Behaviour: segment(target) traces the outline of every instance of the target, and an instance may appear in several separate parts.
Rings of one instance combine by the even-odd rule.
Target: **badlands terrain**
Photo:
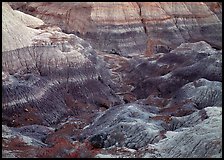
[[[222,3],[216,2],[3,2],[2,7],[2,148],[2,158],[125,158],[222,158]]]

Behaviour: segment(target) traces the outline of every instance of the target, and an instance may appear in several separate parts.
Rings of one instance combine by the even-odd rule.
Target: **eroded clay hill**
[[[117,158],[121,157],[160,158],[168,157],[173,158],[209,158],[222,157],[222,28],[222,3],[212,2],[112,2],[107,3],[91,2],[11,2],[2,4],[2,31],[3,35],[2,70],[2,157],[73,158],[81,157],[85,158],[90,157],[105,158],[112,157]]]

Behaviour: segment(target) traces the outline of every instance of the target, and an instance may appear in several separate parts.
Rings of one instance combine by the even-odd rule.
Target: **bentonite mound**
[[[222,153],[222,37],[222,3],[217,2],[98,2],[10,2],[2,4],[3,31],[2,73],[2,158],[108,158],[167,158],[222,158]]]
[[[85,103],[83,107],[88,103],[96,106],[92,106],[92,109],[96,109],[100,107],[109,107],[121,102],[108,85],[110,84],[106,81],[104,83],[104,78],[105,74],[98,67],[99,64],[94,56],[94,51],[88,50],[88,45],[81,54],[75,50],[73,51],[61,51],[59,47],[55,46],[54,47],[48,46],[35,46],[4,52],[2,56],[4,62],[3,67],[3,72],[6,76],[3,80],[3,86],[2,91],[3,95],[2,99],[3,109],[3,121],[9,125],[18,125],[31,124],[35,123],[48,125],[50,124],[54,124],[62,117],[72,114],[77,114],[81,110],[85,110],[77,103]],[[32,116],[28,113],[31,112]]]
[[[52,124],[56,124],[61,119],[69,115],[77,115],[81,111],[89,113],[89,117],[92,114],[93,110],[98,110],[101,106],[106,108],[123,102],[114,93],[110,86],[114,86],[110,79],[110,75],[108,71],[102,69],[105,64],[96,56],[96,52],[88,43],[74,35],[67,35],[67,39],[55,42],[51,40],[50,44],[37,44],[35,43],[30,46],[2,52],[3,68],[2,100],[3,118],[3,123],[12,126],[32,124],[43,124],[47,125]],[[8,33],[7,38],[10,39],[10,34]],[[86,110],[86,106],[90,108],[89,110]],[[6,22],[10,27],[10,23]],[[61,35],[57,33],[59,37]]]
[[[19,10],[35,16],[41,19],[47,23],[57,25],[64,31],[68,33],[75,33],[82,37],[91,43],[93,47],[106,52],[116,51],[119,54],[127,56],[128,55],[137,55],[145,53],[149,55],[156,52],[164,52],[176,47],[185,42],[195,42],[203,40],[213,45],[214,47],[221,48],[222,43],[221,39],[222,13],[222,4],[215,2],[168,2],[105,2],[86,2],[55,3],[53,2],[45,3],[28,2],[23,4],[12,3],[12,7]]]
[[[179,88],[188,83],[201,78],[205,78],[209,80],[216,81],[222,81],[222,62],[221,58],[222,56],[222,52],[215,50],[211,46],[204,42],[200,41],[201,42],[186,44],[182,44],[181,46],[167,54],[161,54],[159,58],[155,61],[149,60],[138,65],[132,72],[134,72],[127,76],[131,75],[130,80],[134,81],[136,87],[133,89],[133,93],[140,98],[145,98],[150,94],[157,94],[158,96],[170,98]],[[140,77],[136,76],[140,71]],[[147,86],[147,89],[144,87]]]
[[[122,151],[118,146],[117,149],[113,147],[105,148],[102,153],[97,155],[97,157],[115,157],[113,158],[126,157],[163,158],[167,157],[171,158],[175,157],[177,158],[190,157],[194,158],[205,157],[209,158],[214,157],[221,157],[222,143],[221,139],[222,135],[221,123],[221,117],[217,116],[222,114],[222,110],[221,107],[217,107],[208,107],[202,110],[195,112],[190,115],[181,117],[171,117],[171,122],[163,121],[161,124],[161,120],[152,120],[148,117],[148,121],[145,125],[143,121],[136,121],[140,118],[135,117],[135,121],[133,121],[133,116],[128,118],[132,118],[132,121],[125,122],[118,122],[112,125],[108,124],[108,128],[114,127],[114,130],[118,130],[115,135],[117,139],[113,139],[119,141],[113,145],[121,146],[119,138],[123,138],[123,141],[127,141],[130,146],[124,147]],[[171,130],[167,130],[159,133],[155,132],[160,128],[162,128],[163,123],[170,123],[172,127]],[[153,133],[157,133],[157,135],[154,139],[156,143],[152,143],[152,141],[149,143],[145,143],[149,137],[152,137],[152,135],[147,135],[147,132]],[[111,132],[106,131],[106,125],[104,134],[110,134],[105,141],[112,140]],[[130,108],[133,108],[133,104],[128,106],[123,106],[127,113]],[[125,126],[123,129],[117,128],[118,124]],[[134,148],[136,147],[140,148],[137,150],[131,150],[127,148]],[[93,144],[97,143],[94,141],[96,136],[91,139]],[[129,130],[129,131],[127,136],[125,130]],[[136,115],[141,112],[134,112]],[[146,119],[142,117],[145,115],[142,115],[141,119]],[[141,147],[144,143],[145,147]],[[118,136],[119,130],[121,132]],[[145,126],[140,128],[141,125]],[[105,123],[101,124],[105,126]],[[129,138],[133,136],[134,138]],[[153,119],[153,116],[150,118]]]

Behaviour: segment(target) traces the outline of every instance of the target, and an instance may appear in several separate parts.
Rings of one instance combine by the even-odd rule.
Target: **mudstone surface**
[[[59,2],[3,2],[2,7],[2,31],[3,35],[2,64],[2,158],[126,158],[222,158],[222,29],[222,3],[216,2],[105,2]]]

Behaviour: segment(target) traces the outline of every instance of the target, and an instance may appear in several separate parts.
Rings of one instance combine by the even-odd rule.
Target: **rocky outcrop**
[[[222,105],[221,76],[222,52],[215,49],[203,41],[195,43],[185,43],[168,53],[162,53],[150,58],[141,58],[133,60],[122,58],[122,63],[117,64],[118,67],[112,71],[119,74],[123,82],[134,87],[133,93],[138,98],[147,98],[138,100],[133,103],[114,107],[106,111],[84,130],[80,138],[81,140],[87,138],[95,148],[104,148],[99,157],[188,157],[220,157],[221,153],[221,141],[219,139],[221,135],[220,129],[218,129],[219,124],[211,130],[206,130],[207,127],[202,129],[200,126],[211,126],[216,125],[213,121],[217,112],[218,116],[222,111],[221,107]],[[176,136],[177,137],[180,147],[166,147],[167,145],[174,146]],[[179,149],[187,144],[193,146],[187,146],[188,149]],[[115,59],[108,56],[108,62]],[[186,144],[184,140],[180,140],[186,136]],[[203,137],[198,136],[203,132]],[[127,70],[123,66],[129,66]],[[194,141],[194,143],[187,143],[190,141]],[[214,132],[218,133],[213,137]],[[128,149],[138,149],[131,151]],[[221,122],[219,115],[219,123]],[[144,154],[149,151],[149,154]]]
[[[168,139],[165,139],[159,143],[157,147],[162,158],[163,157],[177,157],[181,158],[186,157],[198,158],[201,157],[214,158],[221,157],[222,151],[221,146],[222,148],[222,133],[220,125],[221,125],[222,121],[220,116],[218,116],[222,114],[222,109],[217,107],[207,107],[209,108],[205,108],[205,113],[207,114],[207,118],[201,122],[197,124],[192,127],[187,128],[182,131],[180,131],[172,133],[167,134]],[[147,157],[147,155],[144,156]]]
[[[87,127],[82,134],[81,138],[85,137],[89,137],[90,142],[96,147],[101,148],[106,148],[110,147],[114,145],[118,147],[125,147],[135,149],[141,148],[149,144],[156,144],[163,140],[161,139],[167,138],[166,132],[180,132],[185,131],[185,128],[190,128],[198,125],[210,117],[210,112],[212,112],[212,107],[207,109],[199,110],[189,115],[181,117],[168,116],[158,113],[158,108],[151,106],[139,105],[133,103],[112,108],[108,110],[95,120],[95,122]],[[221,113],[221,108],[215,107],[214,110]],[[208,109],[209,113],[206,113]],[[215,114],[211,113],[214,116]]]
[[[222,3],[214,2],[160,2],[112,2],[108,3],[82,2],[59,3],[51,2],[11,2],[3,4],[3,28],[2,75],[2,158],[27,158],[31,157],[40,158],[91,158],[95,157],[138,158],[202,158],[209,158],[222,157],[222,134],[221,130],[222,110],[222,59],[221,40]]]
[[[6,51],[11,50],[18,48],[20,48],[31,45],[33,37],[39,33],[40,32],[36,30],[27,26],[28,24],[23,23],[21,16],[25,15],[21,12],[17,11],[17,12],[12,9],[7,3],[3,3],[2,8],[2,38],[3,44],[2,51]],[[44,22],[34,17],[30,18],[32,16],[28,16],[28,15],[24,18],[26,18],[25,22],[29,21],[33,25],[42,25]]]
[[[96,110],[109,107],[123,102],[114,93],[110,87],[113,86],[109,72],[103,69],[104,63],[97,57],[96,53],[88,43],[74,35],[69,35],[53,30],[55,28],[47,26],[37,31],[46,32],[38,36],[43,42],[34,42],[29,46],[21,48],[21,46],[12,44],[12,48],[19,48],[14,50],[6,51],[2,53],[3,65],[3,91],[2,104],[4,124],[11,126],[16,126],[34,124],[42,124],[46,125],[55,124],[64,117],[70,115],[78,115],[82,118],[81,113],[89,114],[88,118]],[[4,18],[6,26],[13,28],[15,33],[17,33],[15,26],[9,23]],[[7,38],[12,38],[9,31],[7,34]],[[53,39],[52,35],[55,35],[56,40]],[[44,38],[43,34],[47,34]]]
[[[39,124],[43,124],[47,125],[56,123],[60,118],[69,114],[78,114],[81,110],[85,110],[88,112],[93,112],[90,110],[102,107],[109,107],[121,102],[117,96],[115,96],[109,86],[110,82],[103,78],[107,72],[100,69],[101,65],[94,56],[94,51],[87,47],[83,50],[79,52],[75,50],[68,51],[60,50],[60,47],[42,46],[34,46],[36,47],[31,47],[19,49],[12,51],[4,52],[2,57],[4,62],[3,67],[3,73],[7,75],[3,80],[3,120],[9,125]],[[89,110],[86,110],[85,103],[88,104],[97,105],[98,107],[89,105]],[[76,43],[80,46],[82,43]],[[14,57],[14,61],[10,59]],[[87,45],[84,42],[83,45]]]
[[[169,51],[167,47],[174,48],[178,46],[182,43],[193,42],[201,41],[201,40],[205,41],[213,46],[218,48],[222,48],[221,38],[222,36],[221,34],[220,36],[222,20],[219,18],[221,13],[217,13],[222,11],[220,3],[216,3],[196,2],[157,2],[153,3],[149,2],[147,3],[139,3],[142,11],[142,16],[145,23],[149,38],[148,43],[148,54],[152,54],[149,52],[161,52],[161,48],[165,48]],[[216,7],[216,12],[212,12],[215,10],[208,7],[212,5]]]
[[[155,115],[149,111],[154,109],[149,107],[133,104],[123,106],[118,106],[106,111],[103,115],[97,118],[94,123],[89,126],[84,131],[82,136],[87,137],[85,136],[90,136],[90,142],[95,146],[99,148],[106,148],[110,147],[114,145],[118,147],[122,147],[123,146],[136,149],[144,146],[149,143],[151,144],[159,141],[162,137],[159,133],[165,129],[160,125],[148,123]]]
[[[68,33],[74,33],[88,41],[96,48],[102,51],[109,52],[113,49],[117,52],[122,55],[126,55],[137,52],[138,54],[144,52],[146,44],[146,37],[143,26],[141,23],[141,19],[139,15],[139,9],[136,3],[119,3],[115,2],[105,3],[104,2],[98,3],[87,3],[48,3],[47,5],[43,5],[40,3],[27,3],[21,8],[14,4],[14,8],[20,9],[28,13],[38,17],[42,19],[47,23],[54,24],[62,28],[62,30]],[[131,34],[133,38],[130,38],[129,34]],[[57,13],[54,11],[57,10]]]
[[[222,98],[221,100],[222,92],[222,84],[221,82],[213,81],[209,81],[203,78],[200,79],[195,81],[187,84],[177,91],[175,95],[173,97],[171,101],[172,104],[171,105],[175,103],[181,103],[185,102],[190,101],[195,104],[195,107],[199,109],[201,109],[210,106],[222,106]],[[185,94],[180,94],[183,93]]]
[[[114,2],[106,3],[102,2],[98,3],[92,2],[72,3],[31,3],[33,2],[24,4],[12,3],[12,7],[20,10],[40,18],[47,23],[57,25],[65,32],[77,34],[91,43],[93,47],[102,51],[109,52],[113,49],[120,54],[126,56],[144,54],[149,55],[160,52],[169,51],[180,45],[182,43],[191,42],[195,42],[203,40],[217,48],[222,48],[221,33],[222,20],[221,15],[222,11],[221,4],[217,2],[192,2],[136,2]]]
[[[158,119],[159,115],[152,114],[150,110],[150,106],[144,106],[133,104],[129,104],[108,110],[83,132],[95,135],[90,138],[91,143],[96,147],[105,148],[100,154],[109,154],[113,157],[125,157],[129,152],[129,157],[155,157],[159,158],[166,157],[186,157],[190,158],[208,157],[220,157],[222,151],[221,146],[221,121],[222,107],[208,107],[202,110],[193,113],[187,116],[179,117],[174,117],[172,116],[168,119],[161,120],[163,118]],[[139,149],[131,151],[126,149],[126,153],[119,155],[120,151],[114,151],[114,147],[110,145],[114,145],[117,147]],[[147,153],[147,148],[151,150],[151,151]],[[148,111],[142,109],[147,107]],[[110,119],[106,122],[106,118]],[[166,128],[167,125],[171,128]]]
[[[73,36],[62,33],[60,28],[56,26],[52,26],[47,25],[41,20],[37,18],[19,11],[18,10],[14,10],[7,4],[9,3],[3,3],[2,7],[3,15],[2,27],[3,39],[3,47],[2,51],[7,51],[14,50],[20,48],[36,45],[44,45],[57,44],[62,45],[62,43],[69,43],[67,42],[73,38],[71,37]]]
[[[222,82],[222,70],[221,66],[222,62],[222,51],[214,49],[210,45],[203,41],[194,43],[184,43],[175,49],[167,53],[159,53],[149,58],[141,56],[137,58],[131,58],[121,57],[117,55],[108,54],[106,55],[100,54],[107,63],[107,67],[111,70],[112,75],[112,79],[119,84],[115,90],[116,94],[120,95],[126,103],[133,102],[139,99],[146,99],[144,103],[158,105],[162,107],[167,106],[169,98],[175,95],[177,91],[187,83],[196,81],[202,77],[210,81],[215,81]]]
[[[141,63],[135,68],[132,71],[128,76],[132,84],[137,84],[132,91],[139,98],[145,98],[149,95],[156,95],[163,98],[171,98],[179,88],[188,83],[198,79],[202,77],[207,79],[211,81],[222,81],[222,77],[221,66],[222,62],[221,58],[222,56],[222,52],[215,49],[211,48],[211,46],[204,42],[198,42],[196,43],[186,43],[181,45],[181,46],[167,54],[160,54],[158,59],[151,60],[145,61]]]
[[[34,125],[23,127],[16,129],[2,125],[3,132],[2,133],[2,147],[4,148],[2,152],[2,158],[16,158],[20,157],[35,158],[44,158],[48,157],[51,158],[59,157],[74,158],[79,158],[94,157],[98,152],[97,150],[93,150],[90,144],[88,143],[70,142],[68,139],[60,137],[54,138],[51,140],[55,143],[49,143],[44,141],[45,138],[41,140],[40,140],[36,137],[46,137],[51,134],[54,130],[54,129],[43,126]]]
[[[188,116],[181,117],[172,117],[172,121],[171,124],[178,119],[179,123],[176,123],[176,128],[172,128],[175,130],[165,132],[163,139],[156,143],[152,144],[148,144],[147,147],[144,147],[137,150],[130,150],[124,147],[119,149],[111,148],[105,149],[100,153],[111,157],[115,157],[119,158],[123,157],[144,158],[172,158],[176,157],[181,158],[194,158],[205,157],[209,158],[213,157],[214,158],[221,157],[222,152],[221,145],[222,147],[221,137],[222,137],[220,125],[221,125],[221,119],[219,116],[222,112],[222,107],[209,107],[204,110],[199,111],[192,114]],[[203,118],[201,113],[203,111],[207,118]],[[145,139],[140,139],[143,141]],[[98,156],[101,157],[101,155]]]

